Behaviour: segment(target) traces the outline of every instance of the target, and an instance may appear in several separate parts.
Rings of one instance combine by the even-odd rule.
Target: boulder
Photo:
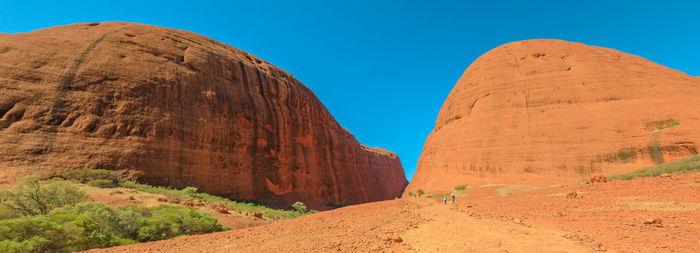
[[[140,24],[119,22],[66,25],[17,34],[0,34],[0,183],[11,184],[20,176],[36,173],[51,177],[65,171],[86,168],[118,170],[143,183],[181,188],[193,186],[204,192],[231,198],[257,200],[285,206],[300,200],[315,209],[327,204],[359,203],[389,199],[400,196],[407,182],[398,156],[386,150],[364,146],[337,122],[311,90],[290,74],[251,54],[206,37],[185,31]]]
[[[627,172],[698,153],[700,118],[700,80],[679,71],[668,68],[639,57],[611,49],[558,40],[528,40],[505,44],[485,53],[469,66],[450,93],[439,112],[435,126],[426,141],[417,166],[417,170],[406,192],[415,192],[418,188],[430,192],[449,190],[458,185],[491,183],[548,185],[580,182],[592,175],[610,175]]]

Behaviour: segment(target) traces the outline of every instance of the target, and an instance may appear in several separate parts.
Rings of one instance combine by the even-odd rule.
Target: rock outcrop
[[[505,44],[486,53],[470,65],[449,95],[439,113],[435,128],[427,139],[414,176],[405,193],[414,192],[421,188],[427,191],[447,191],[458,185],[481,183],[553,184],[576,181],[594,174],[608,175],[632,171],[642,167],[698,153],[700,141],[700,80],[678,71],[667,68],[642,58],[615,50],[556,40],[530,40]]]
[[[50,176],[68,170],[84,168],[100,168],[124,171],[141,182],[178,188],[194,186],[205,192],[232,198],[261,200],[284,205],[300,200],[312,206],[367,202],[393,198],[400,195],[407,184],[399,158],[391,152],[365,147],[337,122],[309,89],[288,73],[246,52],[190,32],[132,23],[108,22],[62,26],[18,34],[0,34],[0,182],[9,183],[19,176],[34,173]]]

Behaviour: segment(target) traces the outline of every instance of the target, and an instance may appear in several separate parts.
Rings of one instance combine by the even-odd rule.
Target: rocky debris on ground
[[[653,225],[659,227],[663,227],[662,220],[661,218],[646,218],[643,222],[643,224],[648,225]]]
[[[226,207],[226,203],[222,202],[217,202],[210,205],[210,207],[216,211],[223,214],[227,214],[229,213],[229,209]]]
[[[589,182],[592,183],[603,183],[607,182],[607,178],[605,176],[601,175],[594,175],[589,178]]]

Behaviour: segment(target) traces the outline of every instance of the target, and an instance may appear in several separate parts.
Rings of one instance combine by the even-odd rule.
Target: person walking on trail
[[[443,201],[446,206],[447,202],[447,197],[445,196],[444,195],[443,200]]]
[[[453,193],[451,194],[452,200],[452,204],[455,204],[455,193]]]

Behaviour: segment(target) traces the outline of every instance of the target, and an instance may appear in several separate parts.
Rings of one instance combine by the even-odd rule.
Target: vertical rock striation
[[[299,200],[315,206],[383,200],[399,196],[407,183],[398,157],[391,152],[364,147],[348,131],[341,127],[310,90],[288,73],[246,52],[190,32],[132,23],[108,22],[67,25],[18,34],[0,34],[0,181],[7,184],[19,176],[34,173],[54,175],[63,171],[82,168],[101,168],[125,171],[142,182],[179,188],[194,186],[205,192],[233,198],[262,200],[285,205]]]
[[[700,79],[662,66],[642,58],[615,50],[556,40],[530,40],[505,44],[486,53],[469,66],[450,93],[439,113],[435,128],[426,140],[416,173],[406,192],[414,192],[421,188],[428,191],[447,191],[458,185],[481,183],[554,184],[579,180],[593,174],[607,175],[627,172],[658,163],[698,153],[700,142]]]

